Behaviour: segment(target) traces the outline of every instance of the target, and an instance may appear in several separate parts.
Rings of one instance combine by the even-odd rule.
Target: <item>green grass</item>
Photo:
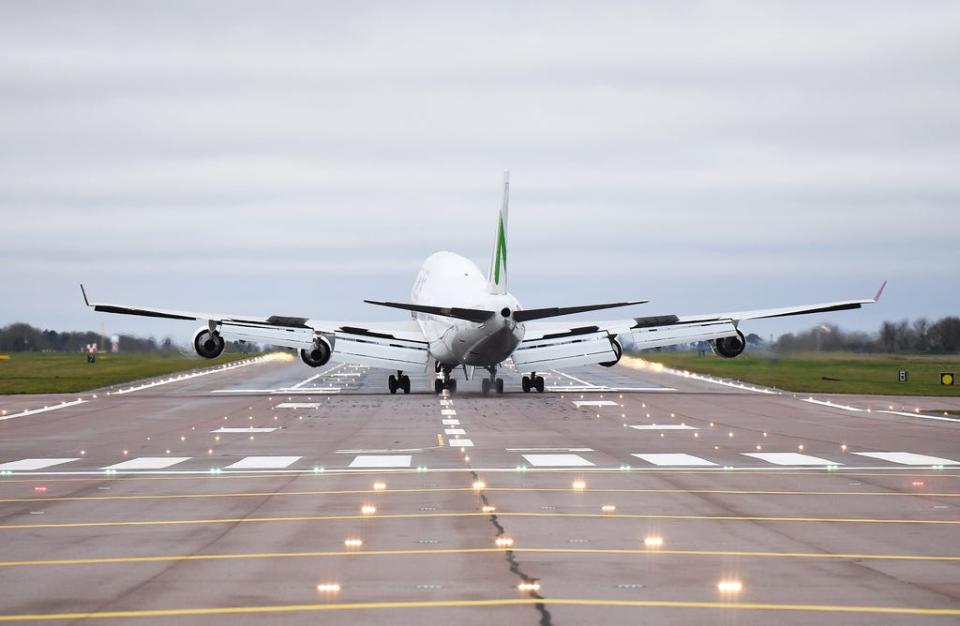
[[[227,353],[216,359],[211,360],[180,355],[132,354],[99,354],[95,364],[88,364],[84,353],[8,353],[9,359],[0,359],[0,394],[57,393],[80,392],[125,382],[226,363],[250,357],[256,354]]]
[[[753,355],[746,353],[734,359],[724,359],[709,353],[703,358],[694,353],[666,353],[649,352],[641,355],[644,360],[661,363],[665,366],[799,392],[950,396],[960,396],[960,384],[946,386],[939,383],[940,372],[953,372],[960,375],[960,355],[925,356],[832,354],[817,354]],[[907,384],[898,382],[898,372],[901,368],[909,372]]]

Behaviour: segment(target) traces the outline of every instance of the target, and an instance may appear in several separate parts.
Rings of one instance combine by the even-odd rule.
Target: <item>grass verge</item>
[[[724,359],[709,353],[703,358],[694,353],[647,352],[639,355],[645,360],[675,368],[799,392],[901,395],[960,396],[960,384],[940,385],[940,372],[960,373],[960,355],[920,356],[888,355],[824,354],[809,353],[801,354],[767,355],[744,354],[734,359]],[[908,371],[908,381],[904,383],[898,381],[899,370]]]
[[[99,354],[95,364],[88,364],[84,353],[8,353],[6,358],[0,358],[0,394],[70,393],[90,390],[126,382],[227,363],[251,357],[258,354],[227,353],[216,359],[211,360],[181,355],[131,354]]]

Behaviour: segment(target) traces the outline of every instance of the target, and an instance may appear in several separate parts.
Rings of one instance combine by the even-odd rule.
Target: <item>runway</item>
[[[665,371],[618,366],[545,372],[547,393],[521,393],[517,373],[506,370],[507,394],[482,396],[478,380],[463,382],[454,396],[432,394],[432,377],[410,371],[415,394],[389,395],[384,372],[337,364],[312,370],[295,361],[255,360],[235,367],[70,396],[0,396],[0,622],[147,624],[342,623],[578,624],[582,623],[865,624],[960,623],[960,423],[941,412],[960,408],[957,398],[810,397]]]

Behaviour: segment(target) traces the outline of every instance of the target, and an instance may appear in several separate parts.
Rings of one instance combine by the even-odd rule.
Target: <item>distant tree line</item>
[[[933,323],[923,318],[912,321],[884,322],[876,333],[843,330],[836,326],[822,325],[801,333],[789,333],[780,336],[771,347],[779,352],[838,351],[864,353],[954,354],[960,352],[960,317],[945,317]]]
[[[45,351],[76,352],[85,351],[87,344],[95,343],[105,351],[110,351],[110,340],[93,331],[68,331],[42,330],[25,323],[14,323],[0,329],[0,352],[40,352]],[[176,344],[169,336],[161,340],[123,334],[119,336],[119,352],[169,354],[178,353],[188,348]],[[239,344],[229,341],[225,350],[233,352],[242,352],[249,351],[255,347],[248,344]]]

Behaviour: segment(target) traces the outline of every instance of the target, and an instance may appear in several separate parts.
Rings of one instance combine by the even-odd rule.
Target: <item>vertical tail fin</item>
[[[492,294],[507,294],[507,238],[509,195],[509,171],[504,171],[503,193],[499,216],[495,242],[488,279],[488,292]]]

